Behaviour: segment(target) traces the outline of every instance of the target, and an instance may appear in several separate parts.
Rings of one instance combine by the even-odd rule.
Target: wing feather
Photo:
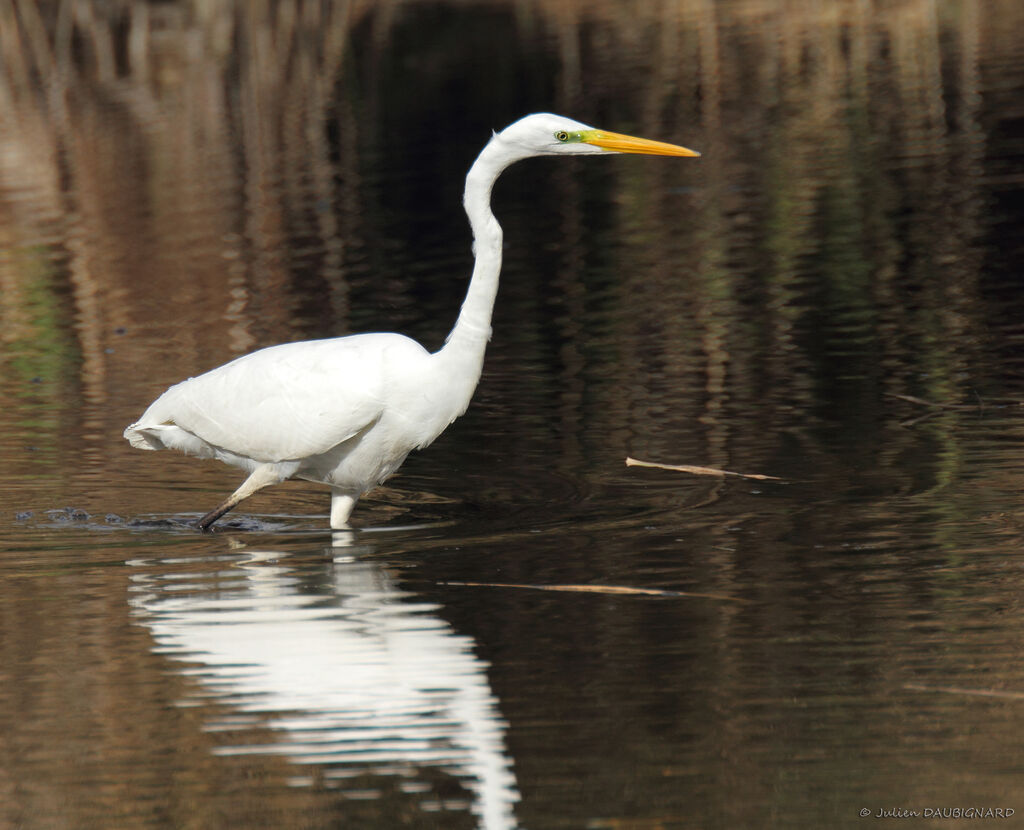
[[[415,341],[393,334],[367,334],[335,339],[284,344],[257,351],[169,388],[128,431],[145,434],[146,428],[174,424],[211,445],[260,462],[278,462],[322,454],[360,432],[379,419],[385,410],[388,366],[393,360],[424,357],[426,353]]]

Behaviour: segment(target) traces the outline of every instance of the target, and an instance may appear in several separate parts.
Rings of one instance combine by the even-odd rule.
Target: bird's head
[[[540,155],[571,155],[614,153],[629,153],[676,156],[697,157],[699,153],[681,146],[602,130],[562,116],[546,113],[540,113],[527,116],[513,123],[495,136],[508,150],[522,158]]]

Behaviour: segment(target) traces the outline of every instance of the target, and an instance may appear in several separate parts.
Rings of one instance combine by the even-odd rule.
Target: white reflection
[[[252,725],[281,730],[280,739],[271,745],[224,745],[217,750],[220,754],[282,753],[298,764],[322,764],[324,779],[343,779],[362,772],[405,775],[404,792],[419,792],[416,769],[437,767],[461,779],[473,796],[472,810],[485,830],[515,828],[513,806],[519,795],[504,744],[504,729],[483,663],[475,654],[472,639],[458,634],[427,605],[398,590],[378,564],[338,555],[333,562],[300,568],[284,564],[285,553],[241,551],[217,558],[217,569],[196,573],[196,560],[136,560],[131,602],[162,653],[190,664],[185,671],[202,681],[196,696],[231,705],[235,714],[206,724],[211,731],[235,732]],[[423,801],[423,809],[438,809],[438,802]],[[466,807],[446,802],[446,808]]]

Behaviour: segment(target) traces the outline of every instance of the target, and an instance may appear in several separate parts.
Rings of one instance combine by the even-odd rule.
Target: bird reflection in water
[[[221,746],[216,752],[224,755],[262,753],[284,755],[296,764],[320,765],[324,780],[348,778],[355,773],[415,776],[418,770],[433,767],[457,777],[472,795],[470,808],[483,830],[515,828],[513,806],[520,798],[503,739],[505,727],[487,679],[486,664],[475,655],[473,639],[456,633],[429,605],[398,589],[379,564],[358,557],[358,548],[334,547],[333,563],[290,566],[287,552],[246,550],[217,556],[217,567],[197,574],[194,560],[135,560],[130,601],[161,654],[187,662],[202,685],[198,698],[230,705],[234,711],[257,717],[259,725],[280,731],[280,740],[270,745]],[[335,546],[352,541],[344,532],[335,534]],[[210,722],[211,731],[226,731]]]

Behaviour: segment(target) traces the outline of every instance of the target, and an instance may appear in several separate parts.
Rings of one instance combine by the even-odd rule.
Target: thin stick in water
[[[693,474],[719,477],[732,476],[758,480],[783,480],[778,477],[769,475],[743,473],[701,466],[665,464],[663,463],[643,461],[627,457],[625,461],[627,466],[638,466],[682,472]]]

